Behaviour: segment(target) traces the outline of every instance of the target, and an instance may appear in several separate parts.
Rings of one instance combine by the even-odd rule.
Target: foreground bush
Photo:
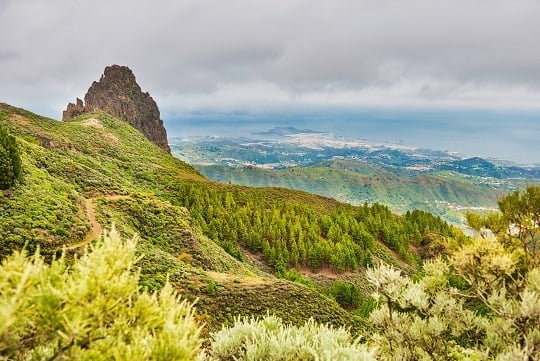
[[[346,329],[340,328],[334,328],[317,324],[310,320],[303,327],[286,326],[279,317],[268,316],[261,320],[251,319],[237,319],[234,326],[225,328],[214,335],[209,356],[201,356],[200,360],[210,361],[239,360],[269,360],[291,361],[295,360],[340,361],[354,360],[359,361],[375,360],[374,351],[368,349],[360,344],[358,339],[353,339]]]
[[[16,252],[5,260],[0,267],[0,359],[32,360],[191,360],[195,358],[199,348],[199,326],[194,322],[192,305],[180,300],[168,284],[157,294],[140,293],[138,274],[132,271],[135,260],[135,241],[122,242],[114,228],[105,238],[72,264],[62,257],[48,265],[39,254],[29,258],[24,252]]]
[[[383,266],[368,272],[368,278],[377,288],[380,306],[369,315],[369,323],[376,332],[369,338],[379,348],[382,360],[517,360],[540,360],[540,269],[536,268],[521,272],[517,271],[518,264],[516,254],[507,252],[496,240],[480,240],[474,244],[465,247],[456,253],[448,263],[439,260],[425,263],[425,276],[417,281],[401,275],[400,271],[388,266]]]
[[[402,275],[401,271],[386,265],[368,271],[367,278],[377,290],[376,297],[379,301],[379,307],[371,313],[369,320],[375,332],[370,337],[371,342],[378,347],[382,360],[463,360],[540,361],[540,269],[539,265],[540,221],[540,187],[528,187],[525,192],[515,192],[499,201],[501,212],[484,219],[468,216],[477,223],[475,228],[489,228],[498,238],[481,238],[462,246],[447,258],[424,263],[425,276],[417,280]]]

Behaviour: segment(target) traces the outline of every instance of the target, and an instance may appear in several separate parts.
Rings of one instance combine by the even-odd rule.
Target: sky
[[[128,65],[134,72],[140,85],[155,98],[168,124],[201,113],[302,114],[314,109],[361,109],[377,107],[387,109],[435,109],[442,112],[467,109],[508,112],[513,110],[540,114],[540,47],[537,42],[540,31],[540,2],[536,0],[237,0],[156,0],[152,1],[78,0],[0,0],[0,101],[21,107],[58,119],[67,102],[83,96],[93,80],[98,80],[106,64]],[[536,148],[533,155],[540,161],[540,149]],[[533,116],[528,124],[540,121]]]

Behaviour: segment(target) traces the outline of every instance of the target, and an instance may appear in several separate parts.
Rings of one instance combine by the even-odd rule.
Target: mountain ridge
[[[438,218],[419,212],[398,217],[381,205],[353,207],[330,198],[283,188],[256,188],[223,184],[207,179],[191,166],[165,152],[127,123],[104,112],[85,113],[66,122],[45,118],[22,109],[0,103],[0,122],[16,139],[23,163],[23,178],[0,199],[0,258],[24,246],[30,253],[40,248],[42,254],[52,258],[64,250],[70,255],[79,254],[98,231],[114,223],[123,237],[139,236],[139,253],[146,255],[140,260],[142,286],[153,290],[163,286],[167,273],[171,281],[186,297],[204,299],[199,310],[210,318],[208,327],[214,330],[238,315],[264,315],[268,310],[298,324],[313,316],[320,322],[359,327],[353,317],[322,292],[335,282],[343,278],[365,286],[365,268],[380,259],[412,273],[428,244],[421,245],[422,239],[436,232],[452,237],[462,236]],[[310,287],[282,279],[290,271],[299,275],[312,282]],[[232,303],[218,305],[222,296]],[[259,260],[251,263],[252,254]]]
[[[322,132],[320,132],[309,129],[299,129],[293,126],[287,126],[283,127],[275,127],[271,129],[264,131],[254,132],[251,134],[258,135],[270,135],[285,136],[295,134],[318,134]]]

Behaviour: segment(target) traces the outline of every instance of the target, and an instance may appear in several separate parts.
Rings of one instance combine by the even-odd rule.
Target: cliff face
[[[104,73],[98,82],[94,81],[85,96],[83,101],[77,98],[76,104],[69,103],[63,114],[63,121],[68,121],[74,117],[83,113],[100,110],[125,121],[140,131],[150,140],[169,153],[166,131],[160,118],[160,113],[156,103],[148,93],[143,93],[133,73],[128,67],[116,65],[105,67]]]

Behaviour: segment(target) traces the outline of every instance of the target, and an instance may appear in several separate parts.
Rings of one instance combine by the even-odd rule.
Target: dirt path
[[[82,241],[76,243],[66,247],[62,248],[66,250],[70,250],[78,248],[86,245],[97,239],[101,234],[103,229],[101,225],[97,220],[95,213],[94,201],[100,199],[115,200],[132,198],[127,195],[109,195],[107,196],[103,196],[91,198],[86,199],[85,202],[87,218],[88,218],[91,224],[91,230]]]

